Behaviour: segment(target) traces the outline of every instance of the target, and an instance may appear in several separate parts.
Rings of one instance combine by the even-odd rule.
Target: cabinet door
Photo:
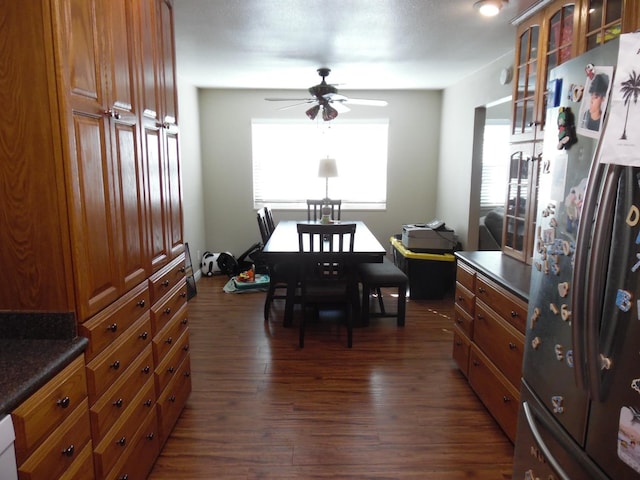
[[[161,34],[160,37],[162,72],[163,123],[166,126],[178,123],[175,63],[174,29],[173,12],[173,4],[172,0],[157,0],[158,4],[158,9],[160,29]]]
[[[582,7],[581,16],[583,28],[583,35],[581,39],[581,45],[582,51],[587,51],[605,43],[618,37],[624,32],[632,32],[636,30],[640,27],[640,6],[636,0],[585,0]]]
[[[167,229],[169,241],[170,253],[172,259],[181,254],[184,250],[183,227],[182,200],[182,192],[179,145],[177,128],[173,127],[165,131],[165,149],[167,168],[167,194],[168,202]]]

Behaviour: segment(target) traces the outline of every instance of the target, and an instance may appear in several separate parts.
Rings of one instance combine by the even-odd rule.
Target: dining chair
[[[270,206],[266,205],[265,207],[264,205],[264,211],[267,225],[268,229],[269,235],[271,235],[275,229],[275,223],[272,210]]]
[[[321,306],[342,306],[346,314],[347,338],[348,347],[352,348],[353,327],[352,312],[356,284],[354,274],[349,267],[349,254],[353,252],[356,223],[319,225],[315,224],[297,224],[299,251],[301,255],[301,274],[300,278],[301,292],[302,314],[300,324],[299,347],[303,349],[306,325],[309,307],[314,307],[314,313]]]
[[[326,204],[328,204],[331,210],[331,220],[341,220],[341,200],[323,199],[322,200],[308,199],[307,202],[307,221],[319,221],[322,216],[322,207]]]
[[[293,285],[297,290],[297,275],[298,269],[296,265],[285,263],[278,263],[268,262],[266,266],[269,277],[269,286],[266,294],[264,308],[264,318],[265,322],[269,320],[269,316],[273,300],[287,300],[287,292],[290,285]],[[257,210],[257,221],[263,244],[267,243],[273,232],[269,227],[269,222],[266,207]],[[299,296],[294,292],[293,299],[294,304]]]
[[[406,297],[408,281],[407,275],[391,261],[385,257],[381,263],[361,263],[356,266],[357,277],[362,286],[362,291],[361,312],[363,325],[368,325],[371,317],[396,317],[397,326],[404,326],[406,313]],[[397,300],[395,312],[386,310],[383,298],[382,288],[396,288]],[[372,293],[376,295],[379,307],[379,312],[374,312],[371,308]]]

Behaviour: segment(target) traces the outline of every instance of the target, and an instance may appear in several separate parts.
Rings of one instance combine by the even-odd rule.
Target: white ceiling
[[[340,84],[340,89],[440,89],[456,83],[514,48],[515,28],[510,21],[516,16],[521,0],[510,0],[496,18],[482,18],[473,7],[475,0],[174,0],[178,75],[197,87],[233,88],[305,89],[320,82],[316,69],[325,66],[333,70],[327,82]]]

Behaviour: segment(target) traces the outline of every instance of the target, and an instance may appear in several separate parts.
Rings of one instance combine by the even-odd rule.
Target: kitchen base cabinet
[[[519,387],[521,374],[530,272],[530,266],[497,252],[455,252],[458,259],[457,267],[452,356],[461,371],[467,377],[471,387],[511,441],[515,441],[519,399]]]

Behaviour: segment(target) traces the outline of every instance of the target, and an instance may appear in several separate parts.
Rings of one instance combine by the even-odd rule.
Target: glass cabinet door
[[[527,139],[535,137],[537,90],[539,38],[540,26],[535,20],[530,24],[519,27],[519,35],[516,48],[516,66],[514,74],[513,111],[512,138],[517,139]]]
[[[623,0],[589,0],[586,18],[586,50],[590,50],[619,36],[622,32]]]

